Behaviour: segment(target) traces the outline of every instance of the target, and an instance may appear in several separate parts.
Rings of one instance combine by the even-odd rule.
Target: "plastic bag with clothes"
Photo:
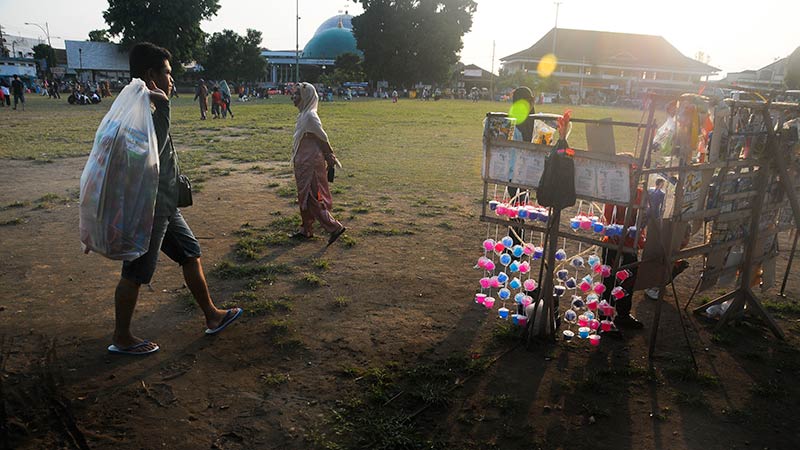
[[[159,164],[156,134],[152,117],[149,90],[141,79],[134,79],[123,89],[98,127],[92,149],[80,180],[80,239],[84,252],[93,251],[114,260],[132,260],[147,252],[152,228],[159,175]]]
[[[676,121],[674,117],[670,116],[658,129],[653,140],[653,146],[655,151],[662,151],[666,154],[671,154],[673,142],[676,130]]]

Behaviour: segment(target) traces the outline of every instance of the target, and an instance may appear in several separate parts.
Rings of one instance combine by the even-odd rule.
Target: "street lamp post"
[[[299,0],[296,0],[296,56],[295,79],[295,83],[299,83],[299,22],[300,18],[299,13]]]
[[[49,26],[47,22],[45,22],[45,27],[43,27],[39,24],[35,23],[25,22],[25,25],[31,25],[39,27],[45,34],[47,38],[48,44],[52,49],[49,31]]]

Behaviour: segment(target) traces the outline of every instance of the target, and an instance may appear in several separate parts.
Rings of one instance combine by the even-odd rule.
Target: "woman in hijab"
[[[329,234],[328,246],[336,241],[346,229],[341,223],[334,219],[330,212],[332,208],[332,199],[328,182],[328,168],[341,165],[334,154],[317,112],[318,104],[318,95],[314,86],[305,82],[299,84],[292,95],[293,103],[299,110],[293,141],[293,149],[291,159],[294,169],[303,228],[291,236],[297,239],[307,239],[313,237],[313,224],[316,219]]]
[[[231,92],[228,84],[225,79],[220,82],[220,91],[222,95],[222,100],[225,105],[223,109],[223,119],[225,116],[227,112],[233,120],[234,115],[231,109]]]

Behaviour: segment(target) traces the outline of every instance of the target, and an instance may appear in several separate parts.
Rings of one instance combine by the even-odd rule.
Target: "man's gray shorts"
[[[201,250],[198,242],[177,208],[172,216],[158,216],[154,217],[153,227],[148,252],[133,261],[124,261],[121,277],[139,284],[149,284],[155,271],[160,249],[171,259],[182,266],[187,260],[201,256]]]

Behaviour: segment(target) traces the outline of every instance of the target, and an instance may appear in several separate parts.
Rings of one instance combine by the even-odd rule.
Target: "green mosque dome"
[[[355,37],[350,29],[346,28],[339,22],[338,26],[334,28],[330,28],[319,31],[306,45],[303,51],[302,57],[308,59],[333,59],[345,53],[354,53],[360,55],[364,55],[361,51],[357,49]]]

